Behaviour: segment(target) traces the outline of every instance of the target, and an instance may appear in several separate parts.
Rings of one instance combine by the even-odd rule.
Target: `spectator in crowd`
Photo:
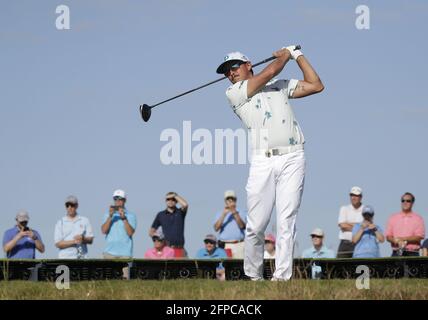
[[[337,258],[351,258],[353,255],[354,245],[352,242],[352,232],[353,228],[356,223],[361,223],[363,219],[362,214],[362,191],[361,187],[353,186],[350,192],[350,198],[351,204],[340,208],[338,223],[340,230],[339,236],[340,242],[337,254]]]
[[[82,216],[77,213],[78,203],[78,199],[74,196],[68,196],[65,201],[65,205],[67,213],[56,223],[55,228],[54,237],[55,245],[59,250],[58,258],[63,259],[80,259],[87,258],[88,250],[87,245],[92,244],[94,237],[92,227],[88,218]]]
[[[153,248],[147,250],[144,256],[144,258],[151,259],[170,259],[174,258],[175,254],[173,249],[166,245],[164,234],[158,228],[158,231],[153,235],[152,239],[154,244]]]
[[[3,242],[3,248],[6,254],[6,257],[10,259],[35,259],[35,253],[36,249],[41,253],[45,252],[45,248],[40,235],[37,231],[29,228],[28,225],[29,220],[29,216],[27,211],[19,211],[16,216],[16,226],[8,230],[4,233]]]
[[[427,239],[423,242],[422,247],[422,256],[427,257],[428,257],[428,239]]]
[[[265,242],[264,259],[275,259],[275,247],[276,239],[274,235],[272,234],[267,234],[265,237]]]
[[[224,195],[225,206],[222,212],[217,214],[215,218],[214,230],[219,233],[219,240],[225,243],[225,250],[231,250],[233,258],[240,259],[244,259],[244,240],[247,216],[245,211],[237,208],[237,198],[236,193],[232,190],[227,190]]]
[[[130,259],[133,255],[133,236],[135,232],[137,224],[137,220],[136,215],[128,210],[125,205],[127,199],[125,191],[118,189],[113,194],[114,205],[111,205],[108,212],[103,217],[104,222],[101,228],[102,233],[106,235],[106,246],[103,252],[103,257],[106,259]],[[123,275],[125,279],[129,279],[129,270],[126,266],[123,270]]]
[[[382,230],[379,226],[374,224],[373,220],[374,214],[374,209],[370,206],[364,206],[362,211],[363,221],[364,222],[355,224],[352,232],[353,236],[352,240],[355,245],[355,248],[353,254],[353,258],[375,258],[380,257],[379,247],[378,243],[383,243],[385,239]]]
[[[420,242],[425,238],[425,227],[423,218],[418,214],[412,210],[415,200],[414,194],[407,192],[401,197],[401,212],[392,215],[388,220],[385,234],[389,243],[390,241],[393,251],[391,256],[419,256]]]
[[[224,259],[228,258],[225,250],[216,246],[217,242],[216,236],[212,234],[208,234],[204,239],[205,247],[199,250],[196,255],[196,259]],[[220,263],[216,270],[217,279],[221,280],[225,280],[225,272],[224,268],[221,263]]]
[[[315,228],[310,235],[311,237],[313,246],[303,251],[302,256],[302,258],[312,258],[316,259],[323,258],[334,258],[334,252],[326,247],[323,243],[324,238],[324,234],[323,230],[319,228]]]
[[[186,200],[174,192],[168,192],[166,195],[166,209],[158,213],[155,218],[149,231],[149,236],[153,237],[159,227],[162,227],[163,233],[164,233],[167,245],[174,249],[175,257],[186,257],[187,254],[184,248],[185,241],[184,234],[185,219],[188,211],[188,204]],[[179,202],[180,208],[176,207]]]
[[[208,234],[204,239],[205,248],[200,249],[197,253],[196,256],[197,259],[209,258],[218,259],[227,258],[227,255],[224,249],[217,247],[217,240],[216,236],[212,234]]]

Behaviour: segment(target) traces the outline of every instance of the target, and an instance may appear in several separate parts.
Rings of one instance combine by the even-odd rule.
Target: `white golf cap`
[[[120,197],[126,199],[126,195],[125,191],[124,191],[120,189],[116,190],[115,190],[113,194],[113,197]]]
[[[65,200],[65,204],[66,203],[78,204],[78,200],[77,197],[76,197],[72,195],[68,196]]]
[[[229,53],[224,57],[224,61],[220,64],[216,71],[219,74],[223,74],[227,71],[225,68],[228,63],[232,61],[233,62],[237,61],[236,62],[240,61],[244,62],[248,62],[250,61],[249,58],[240,52],[233,52]]]
[[[18,212],[16,216],[17,221],[20,222],[29,221],[29,215],[27,211],[23,210],[22,210]]]
[[[230,197],[237,199],[235,198],[237,198],[236,195],[235,191],[231,190],[226,190],[228,191],[225,191],[224,195],[224,199],[226,199]]]
[[[362,189],[360,187],[356,186],[355,186],[351,188],[350,194],[358,195],[362,195]]]
[[[318,228],[316,228],[311,232],[311,236],[313,235],[317,236],[324,237],[324,233],[322,229]]]

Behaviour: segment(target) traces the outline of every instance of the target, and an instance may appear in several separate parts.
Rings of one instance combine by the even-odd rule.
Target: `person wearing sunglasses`
[[[316,72],[302,52],[294,44],[273,52],[274,60],[258,73],[254,72],[252,63],[248,57],[240,52],[232,52],[226,55],[215,72],[226,76],[231,84],[226,90],[226,96],[232,110],[248,130],[251,142],[250,168],[246,188],[248,213],[245,240],[244,272],[253,281],[263,280],[264,235],[272,215],[273,208],[276,208],[277,222],[277,235],[275,269],[273,281],[288,281],[293,275],[293,252],[296,236],[296,221],[303,193],[305,172],[304,136],[290,103],[290,99],[301,98],[323,91],[324,86]],[[302,79],[276,79],[289,61],[295,61],[302,73]]]
[[[16,218],[16,226],[8,230],[4,233],[3,242],[3,248],[5,252],[8,259],[35,259],[36,248],[40,253],[44,253],[45,248],[40,235],[36,230],[28,228],[29,216],[27,211],[22,210],[17,213]]]
[[[149,231],[149,236],[152,238],[160,226],[165,236],[166,242],[175,252],[175,257],[179,258],[188,256],[184,247],[185,242],[184,233],[185,219],[187,215],[188,208],[188,204],[186,200],[175,192],[168,192],[165,197],[166,209],[157,214],[153,222]],[[178,203],[181,207],[176,207]]]
[[[218,233],[220,242],[224,243],[226,252],[228,252],[232,258],[239,259],[244,259],[244,243],[246,223],[247,222],[246,218],[247,216],[245,211],[237,207],[237,197],[235,191],[231,190],[227,190],[224,194],[224,199],[225,205],[223,211],[218,213],[215,218],[214,229]]]
[[[387,223],[385,234],[387,241],[391,243],[392,251],[392,256],[419,256],[420,242],[425,238],[425,227],[423,217],[413,211],[413,206],[415,202],[415,197],[411,192],[406,192],[401,198],[401,211],[391,216]]]
[[[153,248],[148,249],[145,253],[144,258],[149,259],[172,259],[175,257],[175,253],[173,249],[168,246],[167,246],[163,232],[159,228],[153,236],[152,239],[154,246]]]
[[[352,240],[355,245],[353,253],[353,258],[376,258],[380,257],[379,247],[379,243],[383,243],[385,239],[382,230],[379,226],[374,224],[374,209],[370,206],[364,206],[363,211],[362,209],[363,222],[355,224],[352,232],[353,236]]]
[[[302,258],[309,258],[313,259],[324,258],[334,258],[334,252],[326,247],[323,242],[324,242],[324,234],[323,230],[319,228],[315,228],[311,233],[310,235],[312,243],[312,247],[307,249],[303,251],[302,256]]]
[[[137,220],[136,215],[128,210],[125,205],[127,199],[125,191],[119,189],[114,191],[113,196],[114,205],[110,205],[109,210],[104,216],[104,222],[101,228],[102,233],[106,235],[106,246],[103,252],[103,257],[107,259],[124,258],[131,258],[133,254],[133,237],[137,224]]]
[[[68,196],[65,201],[66,215],[59,220],[58,221],[55,226],[55,232],[54,236],[55,242],[55,246],[59,249],[58,258],[63,259],[78,259],[87,258],[88,250],[87,245],[93,243],[94,236],[92,227],[88,218],[84,217],[77,213],[78,205],[78,199],[74,196]]]
[[[207,234],[204,239],[205,248],[201,248],[196,254],[196,259],[227,259],[228,255],[224,249],[217,247],[217,237],[212,234]],[[216,278],[221,281],[225,280],[225,271],[221,262],[216,269]]]
[[[311,259],[335,258],[334,252],[326,247],[323,242],[324,242],[324,234],[323,230],[319,228],[315,228],[310,234],[312,243],[312,247],[304,250],[302,254],[302,258]],[[323,271],[322,266],[318,265],[316,261],[311,262],[311,275],[312,279],[319,279],[323,277]]]
[[[338,221],[338,225],[340,230],[339,235],[340,242],[337,253],[337,258],[352,258],[355,245],[352,241],[352,232],[353,228],[356,223],[361,223],[363,219],[362,212],[363,207],[362,203],[363,193],[361,187],[355,186],[351,188],[349,195],[350,199],[350,205],[342,206],[340,209]]]

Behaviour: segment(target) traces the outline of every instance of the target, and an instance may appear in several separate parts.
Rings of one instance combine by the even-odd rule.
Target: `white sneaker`
[[[283,282],[288,281],[288,280],[280,278],[273,277],[272,276],[271,281],[278,282]]]
[[[255,277],[251,277],[251,281],[264,281],[264,279],[263,278]]]

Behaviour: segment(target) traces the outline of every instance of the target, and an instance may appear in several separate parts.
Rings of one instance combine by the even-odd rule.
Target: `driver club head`
[[[141,116],[146,123],[150,118],[151,116],[151,107],[149,105],[145,104],[141,105],[140,106],[140,110]]]

